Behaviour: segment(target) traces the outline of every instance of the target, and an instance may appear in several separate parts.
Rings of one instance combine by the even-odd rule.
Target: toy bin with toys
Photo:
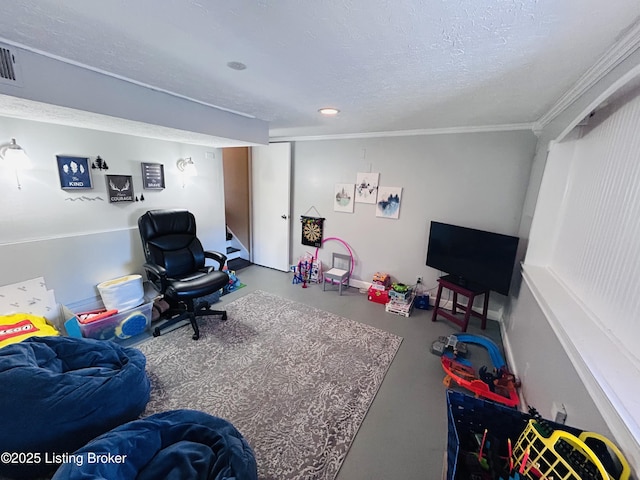
[[[560,480],[627,480],[631,477],[629,464],[617,446],[603,436],[546,420],[532,407],[527,414],[497,403],[467,395],[453,390],[447,390],[448,430],[446,472],[446,480],[478,479],[529,480],[551,479]]]
[[[381,304],[387,304],[389,301],[389,290],[380,290],[372,286],[368,290],[368,300],[373,302]]]
[[[85,323],[78,321],[78,326],[83,337],[121,342],[146,331],[149,327],[151,322],[153,302],[148,302],[136,307],[121,311],[111,315],[99,318],[96,320]]]

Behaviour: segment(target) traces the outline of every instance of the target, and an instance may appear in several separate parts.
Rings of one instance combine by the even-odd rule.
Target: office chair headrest
[[[152,210],[147,212],[139,218],[138,223],[141,234],[144,239],[149,240],[161,236],[175,234],[185,234],[196,235],[196,224],[194,215],[190,212],[186,210],[170,209],[163,209],[161,210]]]

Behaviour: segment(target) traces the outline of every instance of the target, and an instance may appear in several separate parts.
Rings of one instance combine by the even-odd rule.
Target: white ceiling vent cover
[[[22,82],[21,81],[17,60],[16,52],[6,45],[0,44],[0,83],[13,85],[16,86],[21,86]]]

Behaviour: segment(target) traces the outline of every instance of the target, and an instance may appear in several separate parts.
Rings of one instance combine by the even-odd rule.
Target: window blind
[[[602,329],[624,348],[627,354],[640,361],[637,340],[640,336],[640,94],[628,101],[608,106],[598,114],[603,119],[583,128],[582,135],[575,143],[555,245],[548,266],[576,297],[590,310]]]

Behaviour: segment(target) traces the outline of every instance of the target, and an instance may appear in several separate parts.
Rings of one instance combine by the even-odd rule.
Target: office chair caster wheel
[[[221,320],[225,321],[226,319],[227,321],[227,314],[225,311],[222,315]]]
[[[192,336],[193,341],[194,340],[198,340],[200,337],[200,335],[196,333],[195,332]]]
[[[157,337],[161,335],[160,329],[157,327],[153,330],[152,335],[155,337]]]

